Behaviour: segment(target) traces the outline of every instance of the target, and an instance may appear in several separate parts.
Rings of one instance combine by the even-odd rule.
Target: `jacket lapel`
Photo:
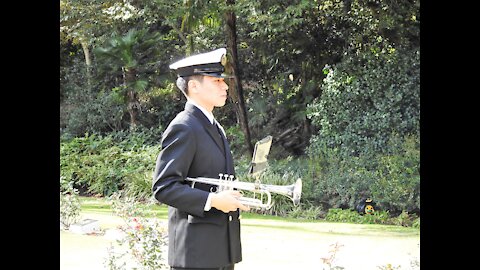
[[[212,125],[208,119],[203,113],[202,111],[193,105],[187,103],[185,107],[185,110],[190,113],[191,113],[200,121],[202,125],[210,136],[214,141],[224,155],[225,157],[225,149],[224,142],[217,129],[214,125]]]

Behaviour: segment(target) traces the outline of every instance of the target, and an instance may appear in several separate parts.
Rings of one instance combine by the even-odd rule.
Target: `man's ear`
[[[188,81],[188,86],[187,86],[189,90],[189,92],[196,93],[198,93],[198,87],[197,89],[198,83],[199,82],[193,79]]]

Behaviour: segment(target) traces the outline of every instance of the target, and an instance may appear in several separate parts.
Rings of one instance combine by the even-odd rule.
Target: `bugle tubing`
[[[238,179],[233,180],[233,175],[219,174],[219,179],[202,177],[192,178],[187,176],[186,180],[191,182],[192,189],[196,183],[202,183],[216,186],[211,188],[210,192],[220,192],[224,190],[233,190],[248,191],[261,194],[261,199],[246,197],[242,197],[239,199],[242,204],[252,207],[267,210],[272,207],[271,193],[279,194],[287,197],[292,200],[293,204],[296,206],[300,201],[302,190],[302,181],[299,177],[294,184],[288,185],[279,185],[263,184],[258,181],[254,182],[248,182],[238,181]],[[263,195],[266,195],[266,202],[263,202]]]

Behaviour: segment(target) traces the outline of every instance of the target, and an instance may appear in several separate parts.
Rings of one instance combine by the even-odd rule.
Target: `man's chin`
[[[215,106],[216,107],[222,107],[226,104],[226,100],[222,102],[218,102]]]

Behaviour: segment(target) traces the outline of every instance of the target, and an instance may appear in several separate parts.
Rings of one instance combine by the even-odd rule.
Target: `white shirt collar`
[[[203,112],[205,116],[209,119],[210,123],[213,124],[214,122],[214,118],[213,114],[208,111],[199,105],[193,100],[191,99],[187,99],[186,105],[187,104],[189,103],[195,106]]]
[[[204,114],[208,119],[213,126],[214,123],[214,118],[213,114],[208,111],[199,105],[193,100],[189,98],[188,97],[186,104],[188,104],[188,103],[193,105],[202,111]],[[219,121],[215,121],[223,133],[226,138],[226,133],[223,127],[217,122]]]

